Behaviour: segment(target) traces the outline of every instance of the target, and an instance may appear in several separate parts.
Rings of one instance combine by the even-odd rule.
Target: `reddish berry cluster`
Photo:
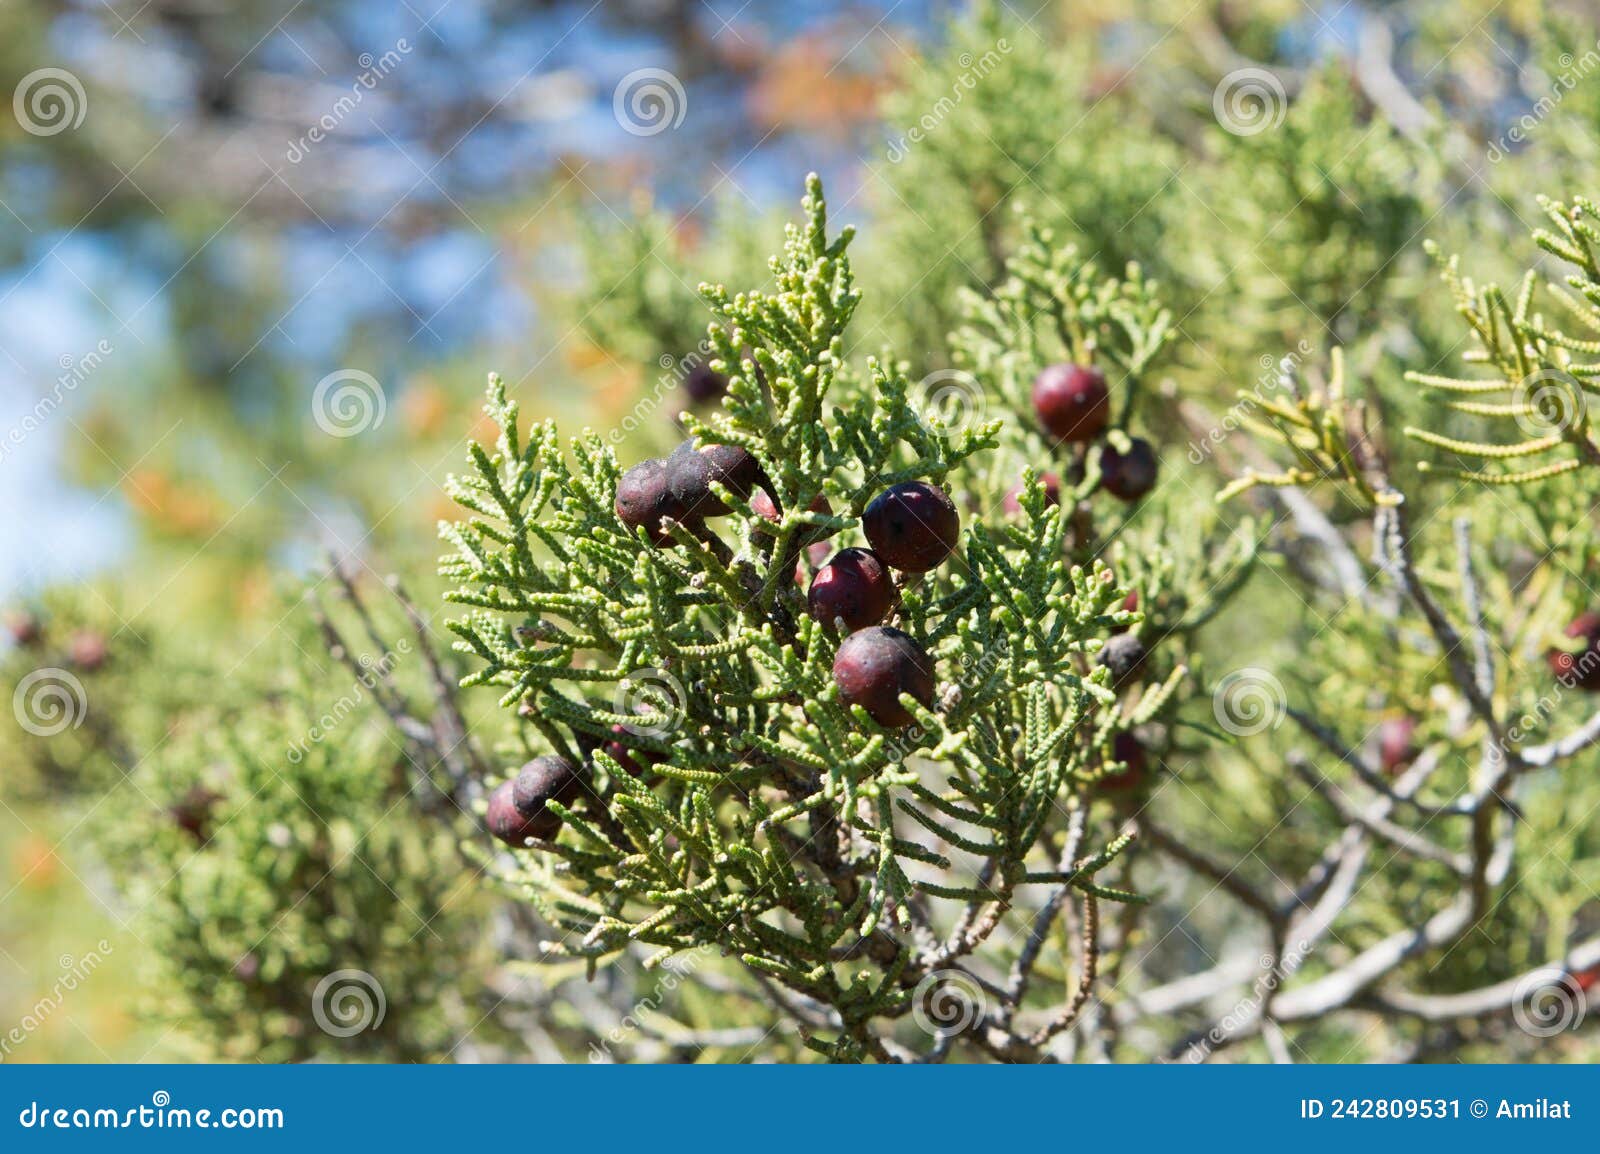
[[[1099,441],[1100,487],[1122,500],[1134,503],[1154,489],[1158,473],[1158,460],[1152,444],[1141,437],[1130,437],[1125,451],[1102,437],[1111,424],[1110,394],[1103,371],[1093,366],[1063,363],[1046,366],[1036,377],[1030,394],[1035,415],[1042,429],[1059,444],[1089,445]],[[1059,503],[1059,479],[1052,473],[1043,475],[1050,503]],[[1006,496],[1007,512],[1019,509],[1020,486]]]
[[[1103,371],[1093,366],[1068,363],[1048,365],[1036,376],[1030,397],[1040,427],[1059,444],[1089,445],[1098,442],[1099,486],[1124,502],[1137,502],[1154,489],[1160,470],[1155,449],[1147,439],[1132,436],[1116,441],[1103,437],[1111,423],[1111,399]],[[1099,663],[1109,669],[1113,686],[1120,688],[1138,679],[1148,655],[1145,645],[1129,631],[1119,629],[1100,651]],[[1054,473],[1042,473],[1048,504],[1060,503],[1060,478]],[[1003,503],[1007,513],[1020,511],[1021,486],[1009,491]],[[1132,612],[1137,606],[1137,595],[1130,593],[1122,608]]]
[[[548,802],[555,801],[565,805],[579,795],[588,779],[588,773],[561,756],[545,755],[533,759],[524,765],[515,778],[500,785],[490,795],[486,817],[486,823],[490,833],[509,846],[522,849],[531,837],[549,841],[561,828],[561,819],[546,807]]]
[[[830,627],[840,623],[851,632],[837,651],[833,672],[844,701],[862,706],[879,724],[901,727],[914,719],[899,699],[904,693],[928,706],[933,701],[933,661],[914,639],[902,631],[879,625],[895,604],[896,591],[889,567],[912,573],[928,572],[950,556],[959,538],[959,516],[947,493],[925,482],[907,482],[883,492],[867,507],[862,523],[871,548],[844,548],[819,568],[807,597],[812,615]],[[776,523],[782,514],[755,458],[737,446],[685,444],[663,460],[651,459],[628,470],[619,483],[615,504],[618,516],[629,528],[643,528],[657,545],[672,542],[662,522],[669,518],[692,528],[731,511],[710,487],[713,480],[747,501],[759,518]],[[485,819],[488,832],[509,846],[522,849],[531,839],[550,840],[560,831],[561,819],[547,807],[552,800],[564,805],[579,795],[592,773],[557,755],[536,757],[490,794]],[[625,727],[616,725],[609,741],[594,743],[629,774],[640,778],[665,755],[636,749],[626,741]],[[809,505],[813,512],[832,513],[826,497],[819,496]]]
[[[618,482],[614,508],[620,520],[630,529],[643,527],[654,544],[666,546],[673,542],[663,523],[666,519],[678,522],[697,532],[706,519],[725,515],[731,510],[710,488],[713,480],[746,501],[763,478],[760,465],[750,453],[736,445],[714,444],[699,449],[691,442],[683,442],[665,461],[652,457],[628,470]]]
[[[920,480],[892,486],[873,500],[863,514],[862,524],[871,549],[849,548],[840,551],[820,567],[812,583],[808,599],[812,615],[829,627],[839,621],[853,631],[881,623],[893,606],[895,594],[890,568],[917,575],[932,570],[952,554],[959,538],[959,514],[945,491]]]
[[[841,624],[852,631],[837,650],[832,672],[843,702],[861,706],[880,726],[901,727],[915,719],[899,698],[906,693],[926,707],[932,703],[934,684],[933,660],[916,640],[901,630],[881,625],[897,600],[890,569],[912,574],[927,573],[951,557],[959,540],[960,518],[954,503],[943,490],[922,480],[894,485],[870,502],[861,523],[871,549],[843,549],[819,570],[809,593],[810,613],[827,626]]]

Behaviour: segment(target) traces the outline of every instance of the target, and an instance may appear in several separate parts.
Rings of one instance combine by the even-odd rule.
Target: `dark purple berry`
[[[872,501],[862,518],[864,532],[873,549],[884,563],[907,573],[922,573],[932,570],[948,558],[955,548],[959,537],[960,521],[955,505],[944,491],[924,481],[910,481],[891,487]]]
[[[1137,612],[1139,603],[1137,591],[1130,591],[1120,606],[1120,611],[1129,613]],[[1125,625],[1113,627],[1113,635],[1118,635],[1126,633],[1129,627]]]
[[[1158,473],[1158,461],[1155,451],[1149,442],[1141,438],[1129,438],[1128,452],[1121,452],[1108,442],[1102,447],[1100,456],[1101,484],[1106,490],[1124,501],[1136,501],[1146,495],[1155,485]]]
[[[929,656],[915,640],[903,632],[889,627],[875,626],[852,633],[839,647],[833,666],[833,674],[842,699],[848,704],[862,706],[875,721],[886,727],[900,727],[911,723],[915,716],[898,700],[903,692],[926,706],[931,706],[934,689],[933,663]]]
[[[556,755],[542,755],[527,762],[513,779],[512,797],[518,813],[530,821],[539,820],[550,832],[536,835],[548,839],[559,829],[560,819],[546,810],[546,803],[552,799],[565,804],[577,796],[583,788],[585,777],[581,770],[566,759]]]
[[[525,815],[518,810],[513,794],[513,783],[508,781],[501,784],[490,794],[485,819],[486,827],[493,836],[512,848],[524,848],[529,838],[536,837],[546,839],[554,835],[560,829],[560,822],[553,813],[541,812],[531,817]]]
[[[894,586],[891,577],[877,556],[869,550],[848,547],[836,554],[818,570],[808,593],[808,606],[813,617],[831,628],[839,618],[849,630],[858,630],[881,622],[888,613],[894,601]]]
[[[683,388],[691,404],[698,405],[708,405],[720,399],[726,392],[728,383],[726,378],[703,361],[696,361],[690,368],[683,381]]]
[[[1092,441],[1106,428],[1110,417],[1110,400],[1104,374],[1096,367],[1062,363],[1048,366],[1038,374],[1032,388],[1032,403],[1039,422],[1058,441],[1085,443]]]
[[[760,518],[776,524],[780,519],[780,513],[776,504],[770,495],[763,490],[754,493],[749,501],[752,509]]]
[[[664,518],[687,521],[686,509],[673,494],[668,478],[668,470],[660,459],[648,459],[628,470],[618,483],[615,507],[619,519],[630,528],[645,527],[653,543],[661,545],[672,544],[672,538],[663,529],[661,523]]]
[[[1146,775],[1147,759],[1143,746],[1132,733],[1124,732],[1114,735],[1111,751],[1112,760],[1123,763],[1125,768],[1102,777],[1098,784],[1103,791],[1119,793],[1133,790],[1143,784]]]
[[[692,442],[683,442],[665,462],[668,487],[673,500],[694,520],[725,515],[730,511],[727,505],[715,495],[710,486],[715,481],[745,500],[749,498],[761,473],[758,462],[749,452],[737,446],[716,443],[697,450]]]
[[[734,445],[719,443],[701,447],[699,453],[711,464],[712,478],[741,497],[747,499],[763,475],[759,462],[748,450]]]
[[[1058,474],[1047,472],[1040,475],[1046,489],[1046,505],[1058,507],[1060,498],[1060,484]],[[1023,486],[1019,484],[1008,491],[1003,500],[1003,512],[1013,516],[1021,511],[1021,497],[1023,493]]]
[[[654,765],[666,760],[668,755],[648,750],[635,750],[624,742],[629,733],[625,726],[617,724],[612,726],[613,737],[602,746],[603,751],[614,760],[632,777],[642,777],[646,771],[645,764]]]
[[[1145,646],[1131,633],[1120,633],[1109,638],[1102,648],[1098,659],[1099,663],[1110,670],[1114,688],[1121,688],[1136,677],[1142,669],[1148,654]]]
[[[763,489],[753,493],[750,499],[751,508],[761,518],[775,524],[781,520],[781,512],[770,494]],[[832,507],[825,494],[819,493],[808,506],[809,512],[831,515],[833,511]]]

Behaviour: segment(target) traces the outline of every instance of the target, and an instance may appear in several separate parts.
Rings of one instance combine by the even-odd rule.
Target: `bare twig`
[[[1099,923],[1098,900],[1093,894],[1085,894],[1079,983],[1072,1000],[1027,1040],[1032,1046],[1041,1047],[1053,1037],[1072,1026],[1089,999],[1096,976],[1099,956],[1098,931]]]
[[[1556,740],[1536,746],[1522,748],[1518,754],[1521,761],[1529,767],[1540,768],[1571,757],[1589,747],[1600,742],[1600,712],[1597,712],[1574,731]]]
[[[1379,815],[1369,814],[1346,798],[1334,783],[1298,754],[1292,754],[1288,759],[1289,766],[1321,796],[1329,802],[1344,822],[1357,824],[1401,851],[1419,858],[1435,862],[1464,877],[1470,873],[1471,864],[1467,856],[1447,849],[1418,832],[1407,829]]]
[[[1008,1025],[1013,1014],[1024,998],[1031,975],[1055,919],[1066,901],[1071,887],[1064,885],[1054,890],[1035,916],[1029,935],[1011,969],[1006,996],[997,1015],[1002,1025]],[[1082,842],[1088,809],[1081,806],[1074,809],[1070,818],[1063,848],[1058,859],[1061,869],[1065,870],[1072,866]]]
[[[1292,706],[1285,706],[1285,713],[1327,750],[1342,762],[1349,765],[1364,784],[1392,802],[1409,808],[1426,818],[1469,813],[1471,808],[1470,796],[1442,805],[1430,805],[1417,800],[1414,796],[1404,796],[1395,790],[1392,782],[1386,778],[1355,750],[1345,745],[1333,731],[1305,712]],[[1437,747],[1423,750],[1416,760],[1428,759],[1430,764],[1436,765],[1441,754]]]
[[[1214,881],[1216,885],[1265,918],[1270,925],[1283,922],[1287,916],[1281,901],[1273,902],[1238,875],[1238,867],[1224,867],[1156,824],[1147,813],[1141,815],[1139,820],[1140,830],[1158,850]]]
[[[1565,957],[1499,983],[1473,990],[1449,994],[1422,994],[1399,988],[1374,990],[1367,1000],[1384,1009],[1430,1021],[1447,1021],[1486,1016],[1511,1008],[1524,993],[1524,984],[1539,975],[1572,974],[1600,965],[1600,938],[1593,938],[1570,950]]]
[[[1493,703],[1481,687],[1477,672],[1464,655],[1461,635],[1440,608],[1418,574],[1412,547],[1409,515],[1404,495],[1391,488],[1385,492],[1394,499],[1389,519],[1390,545],[1397,572],[1408,595],[1422,614],[1441,649],[1453,680],[1497,743],[1504,745],[1504,732]]]

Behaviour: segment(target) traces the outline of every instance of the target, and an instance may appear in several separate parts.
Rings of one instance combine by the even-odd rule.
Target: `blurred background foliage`
[[[1421,242],[1470,254],[1474,277],[1512,282],[1529,258],[1535,192],[1595,191],[1600,76],[1584,75],[1517,143],[1506,136],[1596,44],[1593,12],[1580,2],[1063,0],[992,5],[628,0],[617,3],[313,0],[299,4],[13,0],[0,8],[0,93],[49,66],[81,81],[87,112],[77,128],[41,137],[0,116],[0,426],[19,427],[63,371],[104,340],[111,350],[0,463],[0,602],[12,607],[12,646],[5,685],[42,664],[74,670],[90,702],[84,725],[40,742],[0,721],[0,1029],[22,1019],[58,978],[58,960],[106,937],[116,957],[18,1048],[27,1060],[366,1057],[418,1060],[496,1054],[580,1057],[602,1014],[579,991],[523,1007],[549,1028],[530,1032],[498,964],[517,915],[476,885],[451,836],[412,813],[406,759],[369,699],[296,763],[280,755],[353,687],[311,620],[334,595],[328,553],[365,583],[398,570],[424,608],[437,604],[435,522],[452,513],[439,484],[482,425],[482,373],[501,370],[526,414],[625,433],[627,460],[667,443],[707,315],[694,290],[703,279],[753,286],[806,170],[825,175],[834,218],[865,225],[855,261],[866,298],[852,338],[866,353],[891,348],[920,374],[945,366],[961,288],[996,283],[1022,207],[1112,271],[1133,260],[1163,284],[1179,327],[1172,371],[1143,416],[1181,464],[1197,411],[1218,413],[1304,340],[1316,365],[1339,344],[1390,428],[1422,405],[1404,370],[1436,371],[1460,353],[1461,331]],[[1328,622],[1269,575],[1230,622],[1224,670],[1247,658],[1351,709],[1427,712],[1416,669],[1348,667],[1350,614]],[[1477,984],[1544,958],[1599,883],[1593,833],[1558,820],[1599,798],[1555,790],[1527,814],[1591,880],[1527,872],[1528,902],[1507,902],[1440,983]],[[1215,754],[1187,737],[1169,753],[1177,811],[1274,814],[1300,795],[1265,742]],[[340,965],[383,970],[391,1018],[352,1051],[308,1025],[307,989]],[[1220,77],[1247,65],[1271,68],[1290,97],[1282,124],[1249,136],[1223,131],[1211,104]],[[653,136],[628,133],[612,110],[617,81],[643,66],[671,70],[687,92],[684,124]],[[368,372],[383,385],[384,418],[354,440],[325,435],[311,416],[317,383],[340,368]],[[1203,461],[1167,472],[1167,523],[1201,516],[1220,482]],[[1150,927],[1199,942],[1231,914],[1201,901],[1193,922]],[[1329,1035],[1307,1041],[1325,1059],[1403,1043]],[[1327,826],[1303,808],[1279,835],[1312,854]],[[306,138],[376,68],[385,71],[317,142]],[[743,1057],[747,1040],[734,1028],[706,1057]],[[716,1008],[687,997],[680,1013],[722,1027]],[[1450,1040],[1465,1057],[1497,1052],[1492,1038]],[[1174,950],[1162,979],[1209,960]],[[420,698],[430,691],[412,659],[401,670]],[[1409,476],[1409,448],[1391,438],[1398,476]]]

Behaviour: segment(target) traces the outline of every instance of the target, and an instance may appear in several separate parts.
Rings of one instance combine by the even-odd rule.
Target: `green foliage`
[[[1364,509],[1393,502],[1367,423],[1367,414],[1363,402],[1348,395],[1342,350],[1334,349],[1327,386],[1304,391],[1292,372],[1280,374],[1288,399],[1257,398],[1251,412],[1240,423],[1264,439],[1279,441],[1293,453],[1295,464],[1278,473],[1261,473],[1250,467],[1218,493],[1218,500],[1227,500],[1255,486],[1312,486],[1325,481],[1337,485],[1342,495]],[[1240,392],[1241,402],[1253,399],[1250,393]]]
[[[886,98],[884,111],[890,134],[885,166],[876,168],[883,184],[881,235],[873,239],[875,310],[868,324],[905,348],[939,349],[962,319],[959,290],[1000,283],[1016,238],[1011,209],[1018,200],[1031,204],[1038,219],[1108,269],[1120,269],[1130,261],[1161,262],[1166,208],[1178,152],[1161,135],[1130,126],[1128,106],[1096,98],[1083,81],[1091,61],[1081,47],[1057,48],[1037,28],[994,0],[984,0],[951,26],[947,44],[912,69],[903,87]]]
[[[719,201],[706,214],[713,219],[718,243],[698,246],[692,239],[699,226],[693,219],[677,217],[641,199],[624,224],[610,214],[594,211],[581,215],[579,238],[584,265],[582,282],[565,303],[577,326],[604,352],[625,362],[667,371],[705,357],[699,350],[710,314],[697,286],[706,277],[742,282],[762,273],[765,258],[755,216],[730,200]]]
[[[450,830],[416,821],[420,790],[411,753],[375,720],[374,703],[394,676],[413,683],[421,660],[411,640],[371,638],[351,668],[303,659],[323,644],[302,608],[290,604],[282,640],[223,671],[182,643],[157,637],[149,622],[104,630],[109,656],[94,670],[63,657],[55,679],[36,691],[58,693],[53,706],[41,699],[26,717],[47,727],[12,742],[12,753],[32,767],[33,781],[68,817],[60,828],[92,843],[119,883],[110,913],[131,939],[118,958],[145,971],[133,1009],[165,1031],[182,1023],[190,1056],[237,1060],[289,1061],[325,1058],[413,1061],[441,1058],[481,1015],[482,903],[458,881],[463,865]],[[12,655],[23,667],[60,658],[49,642],[63,621],[96,617],[95,608],[53,598],[44,612],[46,647]]]
[[[1556,229],[1535,232],[1537,245],[1572,267],[1564,277],[1542,279],[1529,269],[1511,301],[1497,284],[1480,288],[1460,274],[1458,257],[1443,263],[1443,277],[1477,347],[1462,358],[1495,375],[1465,378],[1411,372],[1407,379],[1452,398],[1442,406],[1448,412],[1478,419],[1520,439],[1498,442],[1471,440],[1411,427],[1406,434],[1424,444],[1480,463],[1470,471],[1447,468],[1446,473],[1494,485],[1534,484],[1600,461],[1600,451],[1591,435],[1590,399],[1600,393],[1600,364],[1592,359],[1600,353],[1600,273],[1592,247],[1600,240],[1593,203],[1579,196],[1570,205],[1541,199],[1540,204]],[[1555,311],[1548,317],[1540,305]]]
[[[129,880],[129,899],[138,911],[146,943],[160,958],[149,1008],[164,1017],[204,1022],[219,1057],[283,1061],[325,1058],[419,1061],[444,1055],[480,1014],[472,899],[453,880],[460,867],[448,832],[420,829],[408,813],[409,769],[386,733],[344,710],[357,707],[352,684],[332,699],[333,681],[314,685],[283,685],[267,702],[175,739],[162,750],[159,773],[141,786],[160,806],[139,822],[119,813],[106,836]],[[320,734],[329,723],[355,732]]]
[[[1118,726],[1112,715],[1090,722],[1116,698],[1086,665],[1124,592],[1102,566],[1070,569],[1062,556],[1068,526],[1036,483],[1023,495],[1020,525],[969,524],[957,559],[919,582],[904,582],[894,621],[934,656],[942,685],[931,710],[903,696],[917,724],[894,732],[840,701],[830,673],[837,642],[806,614],[791,579],[802,546],[817,537],[850,532],[873,495],[910,477],[939,481],[995,443],[994,425],[953,433],[917,415],[900,368],[870,359],[860,379],[839,360],[843,334],[858,301],[848,256],[851,229],[830,240],[820,182],[810,180],[803,225],[789,227],[772,294],[703,290],[721,319],[709,328],[715,366],[730,376],[728,400],[707,422],[686,420],[699,441],[746,447],[764,467],[785,513],[774,527],[721,487],[716,492],[735,509],[731,542],[668,523],[676,549],[657,548],[619,523],[612,506],[620,469],[608,446],[591,433],[571,442],[569,465],[549,423],[524,436],[501,381],[491,378],[488,409],[502,430],[495,453],[474,447],[475,474],[452,481],[452,493],[478,517],[443,529],[455,549],[441,571],[463,584],[448,597],[479,610],[453,627],[484,664],[466,683],[490,683],[562,753],[623,726],[633,747],[662,756],[657,787],[629,775],[604,751],[593,756],[603,775],[591,796],[562,813],[571,832],[514,868],[543,915],[564,935],[548,949],[600,959],[636,941],[658,947],[654,961],[707,944],[735,953],[748,967],[839,1013],[840,1035],[816,1044],[837,1057],[883,1054],[871,1020],[907,1012],[909,988],[934,966],[913,933],[930,927],[927,900],[1006,904],[1018,887],[1066,882],[1092,896],[1132,899],[1092,880],[1128,843],[1119,838],[1070,874],[1028,862],[1098,769],[1095,751]],[[1134,335],[1160,318],[1154,305],[1126,314],[1121,303],[1144,293],[1050,266],[1035,271],[1052,298],[1061,323]],[[626,707],[639,681],[668,689],[637,716]],[[1116,350],[1140,362],[1152,337]],[[861,953],[877,965],[869,971],[837,964]],[[808,512],[818,494],[831,500],[835,513]],[[956,880],[933,880],[927,868],[953,872]]]
[[[150,944],[149,1009],[214,1054],[240,1058],[545,1058],[991,1060],[1593,1058],[1593,1033],[1530,1034],[1505,993],[1538,968],[1600,964],[1593,699],[1550,672],[1570,621],[1593,606],[1589,404],[1600,372],[1600,275],[1592,201],[1596,88],[1586,27],[1525,4],[1404,3],[1350,14],[1361,57],[1305,63],[1330,41],[1295,3],[1066,5],[1067,45],[996,3],[979,3],[886,99],[886,138],[851,203],[872,221],[862,239],[831,231],[817,185],[779,258],[763,267],[744,212],[596,214],[580,236],[583,278],[560,311],[588,343],[529,352],[538,381],[490,379],[487,438],[448,489],[468,513],[443,529],[460,662],[410,655],[350,709],[352,636],[389,650],[387,617],[355,615],[317,640],[295,614],[248,598],[285,536],[280,516],[330,492],[380,513],[466,422],[397,404],[381,438],[320,443],[259,509],[247,500],[262,478],[211,465],[257,458],[253,429],[223,428],[197,452],[138,433],[135,392],[93,431],[117,461],[153,453],[167,486],[129,479],[157,512],[141,561],[161,586],[224,521],[229,530],[179,589],[182,622],[130,629],[92,597],[56,609],[44,646],[8,656],[7,685],[48,664],[80,678],[90,707],[83,724],[47,738],[16,730],[6,793],[85,833],[78,852],[119,880],[115,906]],[[932,654],[938,691],[902,730],[842,705],[829,670],[840,639],[805,612],[811,547],[859,545],[865,504],[910,477],[947,487],[962,513],[961,548],[937,571],[903,582],[892,619]],[[659,448],[669,430],[753,453],[781,511],[775,522],[720,488],[732,514],[654,544],[620,524],[613,504],[624,464]],[[493,851],[479,827],[485,791],[547,751],[590,768],[555,840]],[[1111,383],[1113,427],[1096,446],[1060,447],[1038,429],[1028,391],[1041,367],[1093,361]],[[338,1039],[310,1014],[317,985],[340,968],[372,973],[388,996],[383,1027]],[[581,389],[552,388],[545,357],[592,365],[599,350],[609,406],[575,439],[542,418],[583,404]],[[1140,436],[1157,448],[1161,483],[1135,503],[1100,486],[1102,454]],[[1253,132],[1218,124],[1223,85],[1237,72],[1267,72],[1284,90]],[[1531,270],[1510,234],[1533,186],[1561,190]],[[677,374],[701,357],[728,376],[727,398],[682,416]],[[1120,631],[1148,651],[1138,675],[1113,688],[1098,659]],[[92,671],[72,664],[66,620],[114,637],[111,660]],[[266,395],[275,445],[303,440],[303,397]],[[963,984],[975,995],[967,1030],[930,1029],[931,1004]],[[386,522],[401,560],[416,555],[420,506]],[[213,792],[202,841],[173,821],[198,788]],[[226,348],[244,334],[237,309],[207,337]],[[1445,252],[1443,291],[1422,250],[1426,234]],[[285,619],[293,642],[249,649]],[[183,363],[217,358],[202,338]]]
[[[1188,277],[1227,318],[1215,335],[1252,338],[1246,356],[1265,348],[1290,348],[1301,336],[1345,342],[1376,333],[1396,308],[1405,308],[1415,291],[1415,278],[1404,276],[1412,259],[1407,249],[1434,209],[1440,168],[1433,152],[1407,141],[1388,123],[1361,110],[1350,80],[1338,66],[1331,64],[1313,74],[1291,102],[1271,101],[1262,117],[1280,116],[1283,123],[1245,134],[1215,128],[1218,164],[1208,172],[1204,208],[1184,218],[1197,237]]]

